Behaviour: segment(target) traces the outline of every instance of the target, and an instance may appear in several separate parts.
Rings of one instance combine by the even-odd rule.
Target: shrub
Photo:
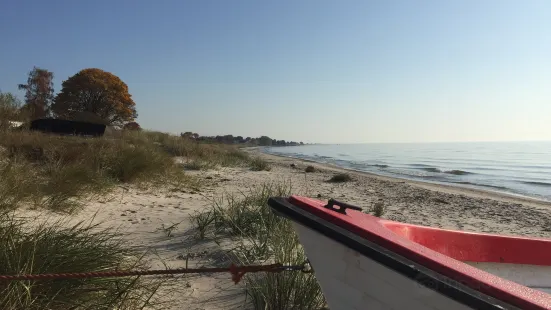
[[[373,212],[374,216],[379,217],[381,217],[386,212],[385,207],[383,202],[376,202],[373,207]]]
[[[310,165],[311,166],[307,166],[305,169],[305,172],[310,173],[315,172],[315,167]]]
[[[348,174],[344,173],[340,173],[335,175],[328,180],[328,182],[337,183],[347,182],[352,181],[352,177]]]
[[[271,169],[271,167],[268,162],[263,159],[259,157],[255,157],[251,162],[250,164],[251,166],[251,170],[256,171],[270,171]]]
[[[136,122],[128,122],[130,123],[126,123],[123,127],[123,129],[128,130],[132,130],[137,131],[141,130],[141,126]]]
[[[20,109],[22,105],[21,101],[14,95],[11,93],[6,93],[0,92],[0,130],[5,130],[11,127],[10,121],[20,120],[21,116]]]

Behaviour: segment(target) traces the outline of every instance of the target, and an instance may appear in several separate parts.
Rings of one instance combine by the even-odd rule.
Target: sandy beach
[[[252,171],[248,168],[223,168],[211,170],[188,172],[202,180],[204,184],[199,190],[187,190],[153,189],[145,190],[133,187],[119,187],[110,195],[99,200],[87,202],[83,210],[71,217],[71,221],[89,221],[93,218],[104,227],[116,227],[126,234],[127,241],[148,251],[147,257],[153,268],[169,268],[208,266],[228,266],[221,247],[213,242],[196,243],[191,230],[190,215],[211,205],[214,201],[228,193],[237,194],[264,183],[285,182],[290,183],[293,193],[323,200],[334,198],[370,210],[375,203],[382,203],[386,211],[383,218],[415,224],[477,232],[495,233],[539,237],[551,237],[551,203],[497,193],[410,181],[345,170],[335,167],[260,153],[252,147],[246,151],[264,158],[272,167],[271,171]],[[214,275],[184,276],[177,289],[160,292],[162,296],[175,300],[170,309],[244,309],[245,299],[241,285],[233,285],[229,275],[224,273]],[[46,211],[20,210],[22,216],[55,218],[60,216]],[[328,179],[335,174],[344,172],[349,173],[353,180],[345,183],[328,183]],[[315,173],[305,173],[304,168],[309,165],[315,166]]]

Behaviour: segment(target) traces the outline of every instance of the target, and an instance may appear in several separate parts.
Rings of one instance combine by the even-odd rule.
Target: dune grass
[[[377,217],[381,217],[385,214],[386,210],[384,202],[380,201],[378,202],[376,202],[372,208],[373,215]]]
[[[103,139],[90,139],[50,136],[33,133],[19,133],[0,136],[0,145],[5,151],[0,160],[0,194],[12,204],[0,203],[2,207],[16,207],[24,203],[57,211],[70,212],[80,205],[79,201],[85,196],[101,195],[107,193],[115,184],[126,183],[149,183],[162,182],[181,185],[185,183],[186,177],[169,156],[142,145],[132,145],[123,141]]]
[[[190,160],[192,161],[188,161],[182,164],[183,168],[186,170],[194,171],[205,170],[209,168],[209,164],[206,162],[205,162],[198,160]]]
[[[49,222],[17,218],[5,211],[0,214],[0,246],[3,250],[0,255],[0,274],[90,272],[132,268],[139,269],[146,267],[137,252],[128,246],[117,232],[82,223],[71,225],[63,221]],[[162,308],[163,303],[153,296],[162,285],[171,285],[169,278],[135,277],[126,277],[122,278],[107,278],[60,280],[6,281],[0,282],[0,309],[142,309],[146,307],[153,309]]]
[[[106,194],[115,184],[128,183],[152,185],[159,184],[175,186],[199,187],[198,180],[185,175],[184,170],[200,170],[214,168],[218,166],[250,166],[256,169],[267,170],[268,166],[264,161],[251,157],[245,152],[233,146],[201,143],[166,134],[154,132],[124,132],[118,137],[89,138],[51,135],[25,131],[15,132],[1,131],[0,136],[0,191],[4,198],[0,198],[0,208],[15,207],[20,204],[28,203],[32,205],[58,211],[72,211],[80,205],[79,201],[82,197]],[[181,156],[187,160],[183,168],[175,163],[174,156]]]
[[[257,156],[258,157],[254,157],[250,162],[251,170],[256,171],[270,171],[271,169],[271,167],[268,162],[263,159],[262,158]]]
[[[352,181],[352,177],[349,174],[345,173],[340,173],[331,177],[328,181],[328,182],[333,183],[339,183],[348,182]]]
[[[232,145],[221,144],[203,143],[180,137],[158,132],[144,131],[136,133],[125,133],[125,137],[134,141],[139,140],[143,144],[152,143],[156,145],[168,155],[176,157],[183,157],[189,160],[197,160],[224,167],[232,166],[247,165],[251,160],[248,154],[237,147]]]
[[[197,221],[199,214],[194,215],[194,222],[200,238],[230,238],[238,244],[231,252],[230,259],[239,264],[258,264],[276,262],[293,265],[301,265],[306,259],[305,253],[289,221],[273,214],[267,204],[268,198],[274,196],[288,196],[291,192],[291,186],[287,183],[269,183],[254,188],[240,195],[228,195],[214,202],[212,207],[201,212],[202,219],[210,220]],[[286,272],[282,273],[262,273],[245,275],[245,289],[250,303],[254,309],[320,309],[325,305],[324,297],[314,275],[297,272]]]

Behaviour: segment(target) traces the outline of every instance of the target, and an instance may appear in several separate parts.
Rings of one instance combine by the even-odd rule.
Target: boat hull
[[[436,292],[430,288],[424,286],[420,279],[412,279],[402,275],[351,249],[300,224],[294,224],[295,229],[309,259],[327,302],[330,310],[398,309],[441,309],[456,310],[473,309]]]
[[[292,220],[300,240],[310,261],[330,309],[544,309],[551,309],[551,295],[546,293],[550,282],[543,277],[535,278],[534,274],[547,274],[546,257],[551,254],[551,240],[527,239],[442,230],[382,220],[358,211],[345,209],[356,207],[350,206],[340,209],[309,198],[293,196],[289,198],[270,198],[269,204],[275,212]],[[525,255],[515,254],[518,249],[530,249],[534,245],[544,246],[544,251]],[[455,258],[472,258],[477,261],[459,260]],[[503,245],[513,245],[503,250],[498,249]],[[500,246],[492,248],[496,243]],[[518,264],[508,264],[512,261]]]

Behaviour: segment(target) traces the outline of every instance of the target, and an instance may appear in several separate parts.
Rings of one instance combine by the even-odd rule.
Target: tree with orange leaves
[[[128,87],[120,78],[111,73],[95,68],[90,68],[82,70],[62,83],[62,89],[56,97],[52,106],[52,110],[55,116],[59,118],[71,119],[76,114],[82,112],[92,113],[100,117],[111,125],[123,125],[124,123],[131,122],[137,117],[137,113],[134,102],[129,94]]]
[[[130,123],[126,123],[123,127],[123,129],[128,130],[132,130],[137,131],[141,130],[141,126],[136,122],[128,122]]]

